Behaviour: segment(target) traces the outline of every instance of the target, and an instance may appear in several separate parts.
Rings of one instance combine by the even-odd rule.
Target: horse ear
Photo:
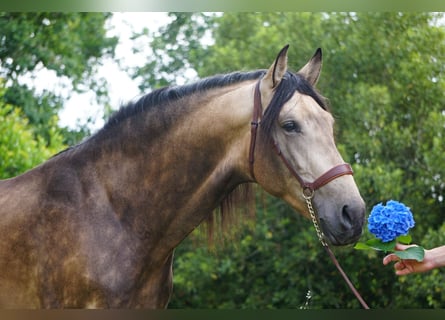
[[[263,78],[262,78],[260,87],[261,89],[261,97],[263,106],[268,106],[271,100],[273,95],[273,91],[279,84],[283,78],[287,70],[287,53],[289,45],[286,45],[279,53],[277,57],[274,62],[267,71]]]
[[[262,85],[263,85],[267,88],[272,89],[276,88],[279,84],[284,76],[287,70],[287,52],[290,45],[286,45],[279,53],[275,61],[270,67],[264,77],[262,81]]]
[[[321,70],[322,64],[322,52],[321,48],[318,48],[313,56],[305,66],[298,71],[298,73],[302,75],[312,86],[315,86],[319,78]]]

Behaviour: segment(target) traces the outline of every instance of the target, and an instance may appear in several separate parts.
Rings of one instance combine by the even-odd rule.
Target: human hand
[[[383,264],[386,265],[391,262],[395,261],[394,267],[396,275],[407,275],[413,273],[419,273],[428,271],[435,268],[435,258],[434,249],[430,250],[425,250],[424,260],[420,261],[412,259],[401,259],[393,253],[388,255],[383,258]],[[397,243],[395,249],[398,250],[403,250],[416,245],[404,245]]]

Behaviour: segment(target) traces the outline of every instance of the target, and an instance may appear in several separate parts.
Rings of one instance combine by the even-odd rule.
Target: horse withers
[[[346,245],[354,242],[360,237],[364,220],[365,206],[350,172],[335,146],[333,131],[334,120],[323,99],[314,88],[321,70],[321,49],[297,74],[287,71],[287,45],[269,69],[213,76],[189,85],[156,90],[127,105],[114,114],[102,129],[80,144],[63,151],[37,167],[21,175],[0,182],[0,306],[18,308],[165,308],[172,292],[172,261],[175,247],[222,203],[227,202],[242,186],[254,182],[271,194],[283,199],[302,215],[308,215],[301,181],[315,181],[338,167],[344,171],[319,184],[312,200],[318,215],[318,221],[327,240],[334,245]]]

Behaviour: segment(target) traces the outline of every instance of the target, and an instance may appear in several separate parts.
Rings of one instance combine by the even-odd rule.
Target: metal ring
[[[308,186],[304,186],[306,187],[303,187],[303,195],[304,199],[308,200],[313,198],[315,190],[312,188]]]

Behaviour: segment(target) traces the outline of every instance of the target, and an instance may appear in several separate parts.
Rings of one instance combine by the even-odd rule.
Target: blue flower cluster
[[[385,206],[380,203],[374,206],[368,219],[368,230],[384,242],[388,242],[393,240],[400,235],[407,235],[410,228],[412,228],[415,223],[410,208],[407,207],[402,203],[390,199]]]

